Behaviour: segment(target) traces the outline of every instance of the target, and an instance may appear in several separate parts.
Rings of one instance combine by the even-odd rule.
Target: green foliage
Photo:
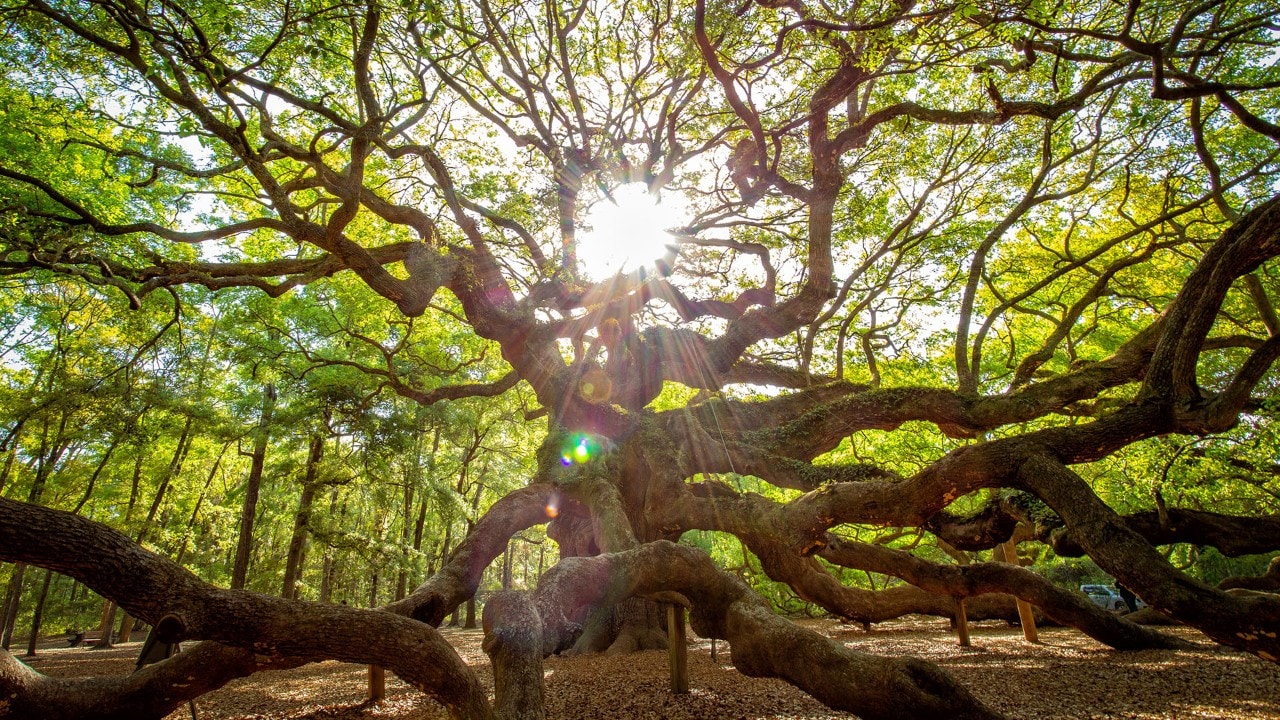
[[[684,343],[647,412],[776,398],[777,385],[721,383],[739,370],[803,387],[839,379],[901,392],[885,402],[910,403],[917,388],[954,390],[956,402],[1004,395],[1097,365],[1163,316],[1208,248],[1240,212],[1275,194],[1280,171],[1274,144],[1280,93],[1272,6],[1262,3],[1132,4],[1063,2],[975,3],[874,4],[706,3],[705,17],[678,3],[401,1],[356,5],[325,0],[124,4],[6,2],[0,97],[0,449],[7,457],[0,493],[92,516],[219,584],[228,580],[251,446],[265,435],[268,447],[250,587],[279,591],[304,489],[313,497],[300,596],[365,604],[424,578],[497,499],[569,458],[569,473],[618,476],[623,458],[546,432],[561,430],[552,392],[576,371],[555,364],[604,334],[596,314],[619,311],[615,286],[589,286],[571,261],[585,212],[625,181],[685,196],[691,209],[675,267],[646,279],[628,330],[671,329]],[[1209,437],[1143,439],[1078,471],[1119,512],[1169,505],[1251,515],[1279,513],[1273,371],[1236,427]],[[979,433],[933,421],[890,423],[846,437],[814,465],[870,464],[906,479],[969,445],[1082,422],[1138,394],[1140,376],[1079,402]],[[1262,294],[1240,282],[1226,295],[1195,376],[1206,399],[1226,388],[1272,328],[1267,314],[1280,274],[1271,260],[1254,271]],[[702,547],[789,613],[804,607],[727,534],[687,533],[684,541]],[[837,531],[946,561],[947,554],[918,531],[849,525]],[[1255,564],[1179,547],[1169,556],[1205,581]],[[58,580],[49,624],[92,624],[86,593]],[[509,553],[526,569],[552,562],[542,530],[528,531]],[[727,484],[782,505],[803,494],[735,474]],[[780,439],[776,427],[747,427],[738,439],[761,446]],[[540,388],[521,383],[492,397],[482,391],[516,371]],[[256,426],[268,386],[280,394],[270,426]],[[1066,579],[1097,578],[1093,568],[1069,562],[1052,567]],[[986,491],[946,500],[960,513],[985,500]],[[846,583],[884,588],[885,578],[840,573]],[[830,287],[808,287],[829,258]],[[1157,81],[1150,65],[1167,60],[1177,72]],[[822,183],[832,186],[830,217],[821,216]],[[439,399],[458,387],[477,388],[470,399]],[[1144,54],[1145,37],[1169,49]]]

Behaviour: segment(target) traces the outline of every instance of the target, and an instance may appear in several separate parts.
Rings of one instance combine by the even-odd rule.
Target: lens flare
[[[562,448],[561,461],[564,466],[569,466],[575,464],[584,464],[590,462],[598,453],[602,446],[598,438],[589,434],[580,433],[569,436]]]

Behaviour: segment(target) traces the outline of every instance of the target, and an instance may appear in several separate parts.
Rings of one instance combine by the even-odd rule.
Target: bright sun
[[[648,192],[644,183],[629,183],[613,190],[614,203],[607,198],[594,205],[586,216],[583,231],[578,234],[577,254],[585,275],[595,279],[603,279],[620,272],[626,272],[652,264],[667,252],[666,246],[676,241],[667,231],[684,224],[684,205],[673,193],[661,198]]]

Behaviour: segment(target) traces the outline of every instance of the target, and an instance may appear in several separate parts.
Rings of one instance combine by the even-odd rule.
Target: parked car
[[[1094,604],[1106,610],[1116,612],[1128,612],[1128,607],[1117,590],[1109,586],[1097,584],[1085,584],[1080,586],[1080,590],[1089,597]]]

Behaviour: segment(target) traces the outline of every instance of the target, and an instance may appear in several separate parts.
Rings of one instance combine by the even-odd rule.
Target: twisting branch
[[[764,600],[739,579],[717,568],[711,558],[696,549],[658,540],[621,553],[564,559],[542,577],[535,598],[547,633],[566,633],[564,609],[613,605],[629,597],[675,592],[685,597],[692,606],[691,621],[698,635],[729,640],[734,665],[746,676],[782,678],[833,708],[851,711],[868,720],[906,720],[923,717],[994,720],[1003,716],[988,708],[933,664],[913,659],[880,658],[857,652],[775,615]],[[809,659],[804,663],[794,662],[798,656]]]
[[[224,685],[230,681],[263,670],[280,668],[298,664],[271,660],[249,649],[228,647],[215,642],[201,642],[162,662],[149,665],[127,676],[87,678],[54,678],[39,673],[0,650],[0,693],[5,699],[6,717],[52,720],[121,720],[125,718],[162,719],[189,701]]]
[[[1272,662],[1280,662],[1280,597],[1268,593],[1230,594],[1204,584],[1179,572],[1139,534],[1125,525],[1122,519],[1094,493],[1083,479],[1052,457],[1032,455],[1019,467],[1019,480],[1061,516],[1079,543],[1099,565],[1127,587],[1134,588],[1150,606],[1198,628],[1220,643],[1246,650]]]
[[[449,708],[459,718],[488,718],[491,714],[484,690],[474,674],[432,627],[393,613],[295,601],[242,591],[224,590],[211,586],[164,558],[149,552],[118,531],[69,513],[0,498],[0,559],[40,566],[73,577],[154,626],[160,638],[167,642],[198,639],[211,640],[271,657],[313,661],[331,659],[384,666]],[[346,640],[352,633],[378,642],[351,643]],[[129,577],[131,582],[121,585],[120,577]]]

